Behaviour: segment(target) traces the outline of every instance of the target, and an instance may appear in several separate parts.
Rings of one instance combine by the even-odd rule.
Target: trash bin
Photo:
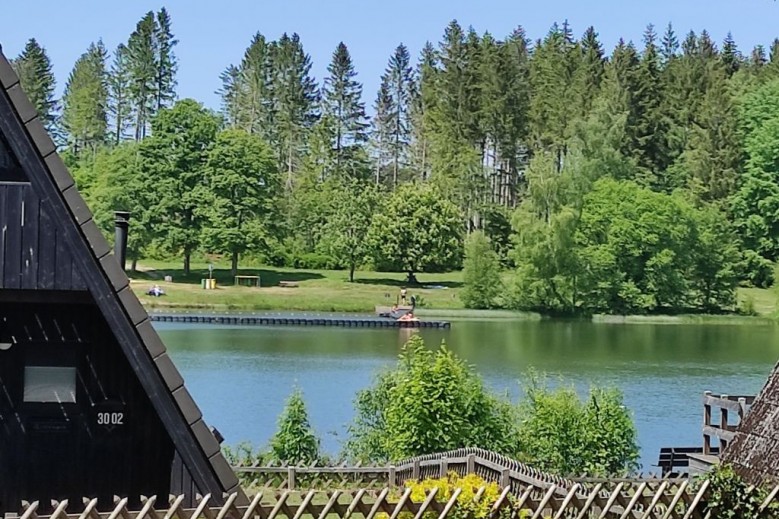
[[[201,287],[202,289],[206,289],[208,288],[207,284],[208,280],[209,279],[203,278],[201,280]]]
[[[208,286],[211,289],[215,289],[216,287],[216,279],[212,279],[214,278],[207,280],[209,281]]]

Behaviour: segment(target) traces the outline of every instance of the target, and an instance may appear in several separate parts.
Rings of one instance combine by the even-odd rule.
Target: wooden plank
[[[703,426],[703,434],[707,435],[719,437],[719,438],[728,442],[732,441],[735,436],[735,432],[727,430],[712,426]]]
[[[29,187],[24,190],[23,198],[22,245],[21,250],[22,254],[21,259],[21,288],[26,289],[33,289],[37,288],[38,276],[38,260],[39,238],[40,216],[40,202],[38,197],[34,193]]]
[[[9,186],[0,184],[0,221],[2,224],[0,227],[0,288],[5,288],[4,277],[4,270],[6,247],[7,223],[7,194]]]
[[[72,258],[69,250],[61,232],[57,232],[56,238],[55,249],[56,258],[54,275],[55,279],[55,288],[59,290],[72,290]]]
[[[704,395],[702,404],[728,410],[737,413],[741,410],[741,405],[738,401],[738,398],[744,398],[748,404],[750,397],[745,396],[735,397],[729,397],[727,400],[715,395]],[[735,398],[737,400],[732,400],[731,398]]]
[[[22,219],[22,213],[23,195],[21,187],[17,186],[12,186],[7,192],[6,205],[6,221],[4,222],[6,227],[5,254],[4,270],[3,274],[4,280],[3,288],[8,288],[17,289],[21,288],[21,274],[22,264],[21,260],[22,252],[22,227],[21,223]]]
[[[38,250],[38,289],[50,290],[55,288],[57,255],[57,237],[56,226],[47,212],[44,207],[41,207],[40,214],[39,239]]]

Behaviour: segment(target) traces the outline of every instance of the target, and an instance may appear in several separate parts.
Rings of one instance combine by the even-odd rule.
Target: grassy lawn
[[[748,299],[754,303],[754,308],[759,316],[773,317],[777,315],[777,291],[773,288],[768,289],[750,288],[743,288],[739,287],[737,297],[740,306]]]
[[[217,281],[217,290],[202,290],[200,279],[209,277],[206,263],[193,263],[190,275],[185,277],[180,263],[145,261],[138,266],[138,273],[130,273],[133,289],[147,308],[197,308],[219,310],[290,310],[336,312],[373,312],[376,305],[392,305],[405,281],[405,273],[356,272],[354,283],[348,283],[348,273],[344,271],[306,270],[266,267],[240,269],[239,275],[259,276],[261,287],[234,286],[234,280],[227,265],[215,264],[214,277]],[[462,285],[462,272],[442,274],[417,274],[422,287],[409,287],[409,294],[421,299],[421,306],[425,309],[449,310],[464,309],[458,295]],[[165,290],[166,295],[158,298],[146,295],[146,291],[156,283]],[[279,281],[293,281],[299,285],[295,288],[279,288]],[[173,277],[172,283],[162,281],[167,274]]]
[[[328,312],[373,312],[376,305],[389,306],[395,302],[401,288],[405,283],[406,273],[355,272],[355,283],[348,283],[348,273],[344,271],[308,270],[269,267],[241,268],[238,275],[260,276],[261,288],[235,286],[227,264],[215,264],[214,277],[217,281],[217,290],[202,290],[200,279],[208,277],[208,264],[193,262],[191,274],[185,277],[180,262],[143,261],[139,266],[137,273],[130,273],[133,289],[148,309],[164,309],[245,310],[249,311],[290,310]],[[457,315],[461,317],[539,318],[536,314],[523,314],[518,312],[465,310],[459,296],[463,282],[462,271],[441,274],[417,274],[422,287],[409,287],[409,293],[421,299],[420,315],[434,316]],[[772,289],[738,288],[739,306],[746,300],[751,300],[758,315],[773,318],[777,313],[777,292]],[[166,292],[165,296],[157,298],[146,295],[146,291],[154,284],[159,284]],[[279,287],[279,281],[293,281],[299,285],[294,288]],[[171,275],[174,282],[163,282],[165,275]],[[719,319],[733,318],[726,316],[713,316]]]

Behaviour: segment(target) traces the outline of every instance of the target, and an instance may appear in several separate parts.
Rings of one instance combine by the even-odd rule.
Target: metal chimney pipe
[[[122,269],[125,271],[127,241],[128,237],[129,221],[131,213],[127,211],[115,211],[115,241],[114,254]]]

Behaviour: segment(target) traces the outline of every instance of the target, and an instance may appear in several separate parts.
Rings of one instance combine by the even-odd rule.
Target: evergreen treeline
[[[620,40],[614,49],[606,50],[591,26],[579,38],[568,24],[554,25],[544,37],[533,41],[521,27],[501,38],[450,22],[438,44],[427,43],[416,59],[402,43],[390,55],[369,114],[366,109],[362,85],[346,44],[337,45],[323,82],[311,76],[311,59],[296,33],[273,40],[257,32],[242,55],[221,74],[220,109],[216,113],[191,100],[175,101],[177,60],[170,16],[164,9],[144,15],[126,42],[110,53],[97,41],[76,62],[61,100],[54,99],[54,78],[44,49],[32,38],[14,63],[23,85],[65,151],[80,186],[108,231],[110,210],[121,206],[134,211],[130,258],[181,254],[188,270],[190,256],[198,251],[228,255],[237,269],[240,255],[252,255],[275,265],[350,269],[350,279],[359,265],[406,271],[413,282],[417,272],[461,268],[465,237],[479,230],[481,243],[470,252],[492,248],[504,268],[516,269],[515,282],[499,291],[487,286],[489,298],[471,291],[468,299],[478,306],[500,305],[564,312],[718,311],[732,309],[736,282],[770,286],[779,248],[779,40],[742,53],[730,35],[719,45],[705,31],[678,36],[670,24],[661,34],[649,25],[640,43]]]

